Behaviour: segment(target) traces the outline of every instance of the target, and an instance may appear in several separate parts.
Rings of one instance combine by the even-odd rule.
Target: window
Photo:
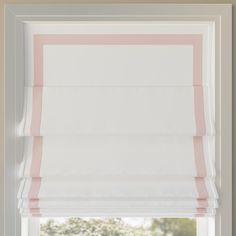
[[[27,225],[27,220],[24,221],[22,230],[22,234],[26,236],[29,231],[33,235],[39,234],[39,231],[43,235],[77,235],[108,235],[112,236],[117,235],[123,236],[128,235],[132,236],[133,235],[137,236],[140,235],[152,236],[173,234],[174,236],[178,235],[185,236],[185,235],[189,236],[202,235],[198,232],[210,235],[215,235],[213,234],[209,234],[208,232],[202,223],[193,218],[129,218],[125,217],[121,218],[90,218],[88,217],[84,218],[40,218],[40,228],[39,226],[37,218],[30,220],[35,221]]]
[[[41,225],[41,234],[50,235],[54,233],[54,232],[63,235],[68,234],[81,235],[79,234],[96,235],[108,235],[113,236],[117,235],[142,236],[154,236],[171,234],[175,235],[188,236],[196,236],[196,220],[188,218],[184,219],[181,218],[177,219],[160,219],[138,218],[70,218],[65,220],[58,218],[60,219],[50,219],[46,221],[42,220]]]
[[[207,217],[197,220],[198,233],[220,226],[221,231],[215,230],[217,234],[222,235],[230,232],[225,222],[230,218],[230,205],[231,189],[225,181],[231,181],[230,172],[226,171],[231,162],[230,147],[231,143],[230,130],[230,118],[224,115],[226,111],[231,112],[230,106],[224,104],[231,103],[230,90],[230,42],[222,37],[222,33],[230,37],[230,6],[208,6],[170,6],[161,5],[161,9],[153,5],[137,6],[137,13],[131,8],[120,5],[113,17],[109,16],[114,9],[110,6],[97,7],[79,6],[74,8],[67,17],[66,22],[60,14],[66,15],[66,8],[54,8],[60,11],[50,19],[42,13],[45,7],[33,8],[10,7],[6,23],[14,27],[8,28],[7,37],[17,36],[16,47],[14,51],[14,44],[8,43],[7,66],[6,103],[7,111],[6,156],[13,155],[16,159],[6,161],[7,168],[16,168],[20,178],[11,179],[9,175],[6,181],[12,181],[16,191],[18,186],[18,207],[22,217],[29,217],[30,227],[39,230],[39,222],[31,217],[78,217],[117,217],[121,216],[142,217]],[[16,201],[16,195],[6,188],[9,204]],[[19,225],[19,214],[14,203],[10,212],[14,213]],[[219,192],[221,203],[218,210],[217,196]],[[215,224],[211,228],[210,217],[214,217]],[[16,57],[14,68],[9,62]],[[222,155],[227,156],[227,161],[221,162]],[[18,87],[12,95],[12,86]],[[27,13],[30,9],[34,12],[33,16]],[[90,15],[83,15],[83,11],[89,11]],[[227,65],[222,63],[222,58],[228,61]],[[191,16],[186,17],[184,12],[189,12]],[[16,76],[11,72],[16,67]],[[204,15],[204,10],[208,10],[208,16]],[[228,79],[222,83],[222,76]],[[11,132],[13,126],[17,133]]]
[[[151,235],[155,234],[160,235],[171,234],[185,236],[205,235],[214,236],[214,218],[200,218],[196,219],[192,218],[131,218],[124,217],[120,218],[91,218],[87,217],[85,218],[41,218],[40,220],[37,218],[22,218],[22,235],[39,235],[40,233],[43,235],[50,235],[54,234],[58,235],[66,235],[83,233],[89,236],[96,234],[101,235],[105,233],[111,235],[115,234],[124,235]]]

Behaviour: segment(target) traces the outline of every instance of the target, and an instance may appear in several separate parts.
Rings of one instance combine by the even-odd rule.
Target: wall
[[[0,192],[2,192],[3,184],[3,152],[4,154],[3,145],[3,135],[4,131],[3,127],[4,109],[3,105],[4,101],[4,60],[3,62],[4,54],[4,4],[19,4],[29,3],[27,4],[39,3],[43,4],[54,3],[115,3],[199,3],[203,4],[210,3],[214,4],[227,3],[233,4],[234,8],[233,9],[233,25],[236,25],[236,16],[235,18],[236,10],[236,0],[175,0],[168,0],[164,1],[158,0],[151,0],[153,1],[147,0],[148,1],[142,0],[0,0],[0,129],[1,133],[0,138]],[[233,209],[235,217],[234,218],[234,224],[235,226],[232,234],[236,236],[236,199],[233,205]],[[236,83],[234,82],[236,79],[236,65],[233,69],[233,91],[236,91]],[[236,170],[236,161],[234,161],[234,157],[236,154],[236,145],[233,149],[233,168]],[[1,207],[3,204],[3,199],[0,194],[0,219],[3,212],[1,211]],[[233,59],[236,55],[236,46],[233,46]],[[233,104],[236,104],[236,93],[233,93]],[[236,125],[233,124],[233,137],[236,133]],[[236,182],[236,171],[233,174],[233,182]],[[236,185],[233,189],[234,195],[235,200],[236,198]],[[233,30],[233,39],[236,39],[236,30]],[[234,113],[234,117],[236,117],[236,110],[233,106]],[[1,228],[1,222],[0,224],[0,230]]]

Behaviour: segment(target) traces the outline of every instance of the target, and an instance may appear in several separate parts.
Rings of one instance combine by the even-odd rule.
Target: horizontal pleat
[[[94,208],[78,209],[52,209],[54,210],[48,209],[20,209],[21,215],[27,217],[31,216],[36,217],[81,217],[94,217],[98,216],[105,217],[103,216],[110,217],[165,217],[169,218],[170,217],[213,217],[215,214],[215,209],[196,208],[188,209],[182,209],[184,208],[176,209],[169,209],[147,208],[144,207],[140,208],[117,208],[113,207],[115,208],[111,208],[105,209],[106,208],[98,209]]]
[[[20,171],[21,182],[18,194],[20,212],[24,215],[62,216],[85,215],[91,213],[96,209],[97,214],[108,214],[112,212],[119,214],[132,214],[139,211],[145,214],[149,212],[161,216],[206,215],[213,215],[217,206],[217,193],[214,182],[215,171],[214,162],[214,114],[210,101],[211,88],[198,86],[172,87],[136,87],[132,86],[116,87],[103,86],[93,87],[57,87],[41,87],[27,88],[23,118],[19,132],[24,138],[24,156]],[[144,207],[143,200],[147,202],[153,198],[153,203]],[[107,199],[121,199],[117,204]],[[101,203],[96,204],[95,198]]]
[[[207,179],[201,178],[195,179],[159,178],[117,177],[104,177],[100,178],[96,177],[90,178],[71,179],[61,178],[54,179],[50,178],[46,178],[22,179],[18,197],[24,199],[30,199],[67,198],[87,198],[128,197],[133,198],[137,197],[142,198],[185,198],[196,199],[217,198],[217,193],[214,184],[213,179]]]
[[[64,179],[26,179],[22,180],[20,190],[18,194],[18,206],[23,215],[42,216],[79,216],[114,215],[132,215],[137,217],[139,215],[154,215],[163,217],[178,216],[213,216],[218,205],[217,200],[218,196],[212,179],[177,179],[156,179],[150,178],[142,179],[136,178],[132,179],[128,178],[90,179],[83,179],[71,180],[63,178]],[[41,188],[37,189],[38,185]]]
[[[115,176],[119,175],[134,176],[150,176],[203,177],[215,175],[214,162],[214,137],[203,137],[153,136],[149,136],[51,136],[28,138],[25,139],[24,158],[20,170],[20,177],[76,177],[93,175],[98,176]],[[42,149],[40,164],[36,162],[35,150],[39,150]],[[198,167],[195,163],[200,163]]]
[[[48,199],[32,200],[28,200],[20,199],[18,204],[18,208],[25,209],[29,208],[33,209],[37,208],[44,209],[81,209],[92,208],[103,209],[101,208],[108,209],[113,207],[126,208],[135,207],[140,208],[144,207],[150,208],[152,207],[156,209],[178,209],[182,208],[185,209],[189,209],[198,208],[200,204],[201,208],[214,208],[218,207],[217,201],[212,199],[206,199],[196,200],[185,198],[181,199],[175,198],[177,199],[172,199],[164,198],[166,199],[156,198],[143,199],[131,198],[133,199],[112,198],[112,200],[108,198],[104,199],[98,199],[90,198],[82,199],[75,200],[77,199]]]
[[[194,87],[43,87],[27,88],[26,92],[28,95],[25,102],[25,112],[20,131],[21,135],[70,135],[93,134],[99,135],[116,134],[143,135],[147,134],[170,135],[214,135],[214,122],[212,109],[208,109],[210,106],[209,95],[211,88]]]

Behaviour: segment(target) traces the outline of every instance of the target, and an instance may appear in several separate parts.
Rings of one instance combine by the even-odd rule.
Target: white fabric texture
[[[42,97],[42,103],[41,124],[39,132],[30,133],[30,127],[32,119],[32,107],[33,93],[32,88],[27,88],[25,93],[29,96],[25,105],[25,122],[23,125],[23,135],[40,135],[44,136],[51,135],[69,135],[74,134],[78,135],[82,134],[89,135],[95,134],[106,135],[112,134],[143,135],[147,134],[160,135],[188,135],[192,136],[199,135],[214,135],[213,124],[207,126],[205,133],[201,129],[199,134],[196,127],[194,103],[194,94],[201,88],[195,87],[114,87],[44,87],[40,95],[36,94],[34,98],[36,105]],[[208,119],[212,114],[208,109],[205,114]],[[209,107],[209,101],[206,100],[206,107]],[[205,87],[205,91],[210,90]],[[215,122],[211,119],[211,123]]]
[[[200,179],[199,182],[205,182],[207,190],[207,193],[203,193],[199,196],[194,178],[183,179],[171,178],[154,178],[135,177],[131,178],[125,177],[121,178],[117,177],[101,178],[96,177],[94,178],[85,178],[59,178],[55,179],[53,178],[47,179],[49,178],[42,179],[39,194],[32,193],[29,198],[34,198],[38,197],[43,199],[48,198],[60,199],[80,198],[114,198],[129,197],[146,198],[150,197],[157,198],[186,198],[195,199],[197,198],[204,199],[208,197],[213,198],[217,196],[213,185],[211,185],[211,181],[207,179],[206,180]],[[38,182],[38,179],[25,179],[22,181],[23,191],[19,193],[22,199],[29,197],[29,190],[33,182]]]
[[[20,176],[25,178],[36,177],[55,177],[60,176],[77,178],[91,175],[98,176],[157,176],[161,177],[166,176],[185,177],[207,177],[205,175],[200,176],[197,172],[194,153],[194,145],[192,137],[184,136],[123,136],[88,136],[69,136],[45,136],[43,139],[43,151],[41,163],[40,173],[32,173],[31,168],[32,154],[34,139],[30,138],[25,139],[25,146],[24,161],[20,169]],[[215,177],[213,155],[213,138],[209,137],[203,138],[204,152],[204,156],[208,158],[207,173],[208,177]],[[54,167],[56,162],[56,169]]]
[[[201,34],[176,34],[166,34],[116,34],[92,34],[86,35],[60,34],[35,34],[31,37],[33,54],[29,56],[33,61],[33,69],[31,68],[25,84],[25,98],[22,122],[19,126],[19,134],[24,140],[24,152],[19,172],[20,180],[18,195],[18,207],[22,215],[38,217],[45,216],[134,216],[140,215],[166,217],[180,217],[189,216],[194,217],[213,216],[218,205],[218,195],[215,185],[215,138],[214,87],[208,69],[203,63],[209,59],[205,37]]]
[[[77,45],[70,47],[63,45],[45,45],[44,64],[45,72],[44,74],[45,86],[97,86],[95,85],[112,86],[140,86],[149,84],[153,86],[158,86],[167,85],[171,86],[175,85],[178,86],[193,85],[191,80],[193,65],[193,48],[189,45],[171,45],[167,46],[159,45],[120,45],[118,48],[111,45]],[[183,55],[183,60],[178,60],[179,54]],[[167,66],[173,69],[168,71]],[[149,63],[145,63],[148,57]],[[58,57],[58,55],[65,55],[62,57]],[[53,63],[57,59],[57,64]],[[172,47],[170,51],[168,47]],[[178,80],[174,78],[182,78]],[[78,63],[80,66],[78,69]],[[145,76],[145,82],[143,79]],[[33,84],[31,80],[31,86]]]

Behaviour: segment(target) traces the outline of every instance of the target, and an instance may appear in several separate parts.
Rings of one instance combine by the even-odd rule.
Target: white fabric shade
[[[25,91],[29,96],[26,103],[23,128],[23,135],[41,135],[96,134],[106,135],[107,134],[132,134],[143,135],[147,134],[168,135],[189,135],[193,136],[206,135],[214,135],[213,127],[212,110],[206,110],[204,119],[209,121],[209,125],[197,127],[195,114],[196,110],[194,102],[195,98],[200,100],[203,95],[203,91],[201,87],[112,87],[92,87],[86,88],[82,87],[45,87],[42,89],[37,87],[33,89],[30,88]],[[40,104],[42,106],[40,127],[35,124],[35,118],[33,115],[34,104]],[[210,107],[208,92],[209,89],[204,89],[205,93],[205,106]]]
[[[211,68],[206,69],[202,62],[210,58],[205,36],[201,34],[142,34],[38,34],[31,35],[33,53],[29,58],[33,59],[33,73],[29,70],[25,85],[25,100],[22,121],[19,125],[19,135],[24,138],[24,151],[19,173],[21,179],[18,194],[18,206],[22,215],[27,216],[94,216],[98,215],[115,216],[136,216],[140,215],[173,216],[211,216],[215,214],[218,196],[214,181],[216,175],[215,166],[215,141],[214,88],[210,75]]]
[[[138,177],[128,178],[107,177],[101,178],[97,177],[93,179],[89,178],[75,178],[71,179],[65,178],[57,179],[53,178],[47,179],[26,179],[22,182],[18,197],[22,199],[18,206],[24,210],[30,206],[34,209],[35,206],[42,208],[41,213],[52,211],[55,209],[59,210],[58,215],[63,216],[62,209],[78,209],[78,212],[86,210],[86,205],[91,210],[100,209],[102,213],[104,209],[110,211],[117,206],[117,201],[123,208],[128,205],[132,210],[132,205],[144,210],[145,208],[144,202],[151,201],[149,207],[156,207],[157,214],[160,209],[162,213],[166,209],[169,213],[172,209],[173,213],[181,208],[185,209],[192,214],[197,214],[196,209],[205,209],[207,213],[212,213],[217,204],[216,200],[217,194],[214,186],[210,180],[198,179],[181,179],[172,178],[168,179],[164,178],[143,178]],[[206,191],[203,190],[200,195],[196,186],[196,180],[199,185],[204,184],[206,187]],[[39,193],[31,187],[39,182],[41,183]],[[129,199],[133,199],[130,206],[126,201]],[[37,197],[41,200],[34,201]],[[200,203],[197,199],[201,199]],[[72,212],[73,216],[76,212]],[[110,198],[114,201],[109,201]],[[135,204],[135,198],[137,203]],[[86,202],[84,206],[83,202]]]
[[[25,178],[36,177],[55,177],[59,176],[76,178],[90,175],[101,176],[121,176],[125,174],[127,176],[153,176],[200,177],[215,177],[214,162],[214,146],[212,137],[195,137],[195,142],[202,143],[203,147],[203,154],[207,163],[206,170],[202,170],[201,172],[197,169],[193,138],[186,136],[123,136],[88,136],[75,136],[46,136],[42,138],[42,154],[40,172],[36,170],[32,171],[32,157],[33,147],[39,150],[41,143],[36,141],[39,138],[29,138],[25,139],[25,148],[24,161],[21,166],[19,174]],[[172,165],[177,160],[176,165]],[[65,163],[65,156],[67,161]],[[56,162],[56,169],[54,167]]]
[[[44,55],[44,85],[47,86],[109,86],[142,86],[148,84],[154,86],[192,86],[193,56],[193,47],[190,45],[128,45],[119,45],[119,48],[112,45],[75,45],[71,47],[64,45],[57,46],[53,45],[46,45]],[[34,86],[34,81],[31,76],[27,82],[27,86]],[[205,85],[210,85],[205,77],[202,83]],[[178,60],[180,55],[184,56],[182,60]],[[167,71],[167,66],[172,68]],[[62,53],[65,56],[61,57]],[[54,63],[57,59],[57,64]],[[148,58],[149,63],[146,62]]]
[[[166,179],[158,178],[136,177],[131,178],[125,177],[110,177],[100,178],[96,177],[92,179],[88,177],[86,178],[77,178],[44,179],[40,179],[34,178],[29,180],[27,179],[22,182],[23,187],[23,191],[21,195],[22,199],[29,197],[33,199],[37,198],[37,195],[40,199],[51,198],[69,198],[103,198],[101,197],[108,198],[108,197],[115,198],[130,196],[129,197],[147,198],[152,196],[154,198],[187,198],[194,199],[198,198],[203,199],[208,198],[213,198],[217,195],[214,187],[208,179],[182,179],[170,178]],[[207,191],[203,191],[199,194],[196,188],[196,181],[200,184],[205,184]],[[39,193],[37,193],[31,189],[32,184],[37,184],[39,181],[41,185]]]

